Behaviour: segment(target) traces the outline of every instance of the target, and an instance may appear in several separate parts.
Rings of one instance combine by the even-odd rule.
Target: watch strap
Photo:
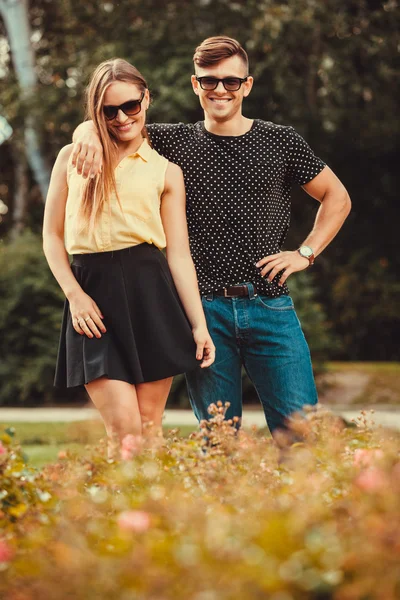
[[[315,260],[315,256],[313,251],[312,250],[309,246],[304,246],[304,245],[299,248],[298,249],[299,254],[303,257],[308,259],[309,263],[310,266],[314,264]],[[302,252],[302,248],[307,248],[311,253],[307,255]]]

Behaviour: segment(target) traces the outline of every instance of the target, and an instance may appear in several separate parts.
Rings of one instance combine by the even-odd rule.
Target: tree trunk
[[[33,97],[37,83],[37,78],[35,70],[35,56],[30,40],[31,34],[27,0],[0,0],[0,11],[4,20],[12,53],[13,62],[18,82],[21,88],[21,96],[25,106],[25,151],[27,159],[45,202],[50,178],[50,172],[40,148],[39,137],[34,115],[29,112],[29,99]]]
[[[14,166],[14,176],[15,188],[13,202],[11,233],[12,238],[17,237],[22,232],[24,228],[27,210],[28,186],[28,167],[26,157],[24,153],[20,151],[17,145],[11,144],[12,154]]]

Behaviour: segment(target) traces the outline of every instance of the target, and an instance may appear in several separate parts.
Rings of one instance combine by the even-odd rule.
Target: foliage
[[[77,600],[118,598],[195,600],[253,598],[308,600],[362,598],[396,600],[400,589],[400,575],[398,571],[400,466],[400,439],[391,430],[371,430],[363,416],[356,427],[347,428],[341,420],[320,410],[309,412],[305,420],[293,419],[290,436],[281,436],[277,444],[259,433],[237,432],[230,422],[224,421],[224,407],[213,407],[213,419],[185,440],[175,430],[159,449],[148,447],[120,461],[105,460],[105,445],[85,452],[85,457],[62,453],[57,464],[46,467],[38,478],[38,487],[45,481],[50,495],[58,500],[49,508],[44,503],[29,521],[25,516],[12,523],[0,542],[0,562],[3,569],[0,590],[3,600],[51,598],[57,600],[72,598]]]
[[[332,324],[328,322],[324,308],[320,302],[316,299],[316,290],[315,277],[308,271],[303,271],[292,276],[289,281],[290,291],[295,303],[295,307],[307,340],[311,350],[314,368],[314,370],[321,370],[323,363],[330,358],[340,345],[332,330]]]
[[[20,533],[24,534],[30,523],[35,522],[49,523],[47,515],[48,510],[55,507],[57,500],[49,491],[48,483],[40,472],[26,464],[26,456],[19,445],[12,443],[15,431],[12,427],[2,431],[0,437],[0,479],[1,483],[0,498],[0,527],[4,535],[10,532],[16,534]]]
[[[400,347],[397,343],[392,347],[391,340],[398,340],[400,336],[400,284],[398,276],[390,267],[388,259],[381,257],[373,257],[364,252],[361,261],[357,255],[353,256],[347,270],[338,274],[334,284],[331,301],[336,311],[341,313],[341,317],[337,329],[343,340],[343,344],[346,349],[346,357],[350,359],[356,357],[361,360],[385,360],[390,352],[391,360],[400,360]],[[349,296],[349,289],[354,290],[350,303]]]
[[[63,301],[63,296],[47,265],[42,249],[39,237],[27,232],[15,240],[2,245],[0,252],[0,382],[0,404],[24,404],[50,401],[52,395],[52,385]]]

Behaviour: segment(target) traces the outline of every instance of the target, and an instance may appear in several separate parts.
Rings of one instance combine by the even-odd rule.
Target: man
[[[187,216],[191,249],[210,333],[216,346],[216,362],[207,370],[196,370],[187,374],[188,391],[193,410],[199,420],[208,418],[207,406],[220,400],[230,402],[227,418],[242,415],[241,366],[245,368],[259,395],[270,431],[284,428],[291,414],[317,402],[309,350],[285,283],[289,276],[308,267],[337,234],[350,210],[350,199],[343,185],[325,163],[315,156],[305,141],[290,127],[246,118],[242,113],[242,100],[250,94],[254,79],[249,75],[247,54],[237,41],[226,37],[214,37],[205,40],[196,50],[194,57],[195,73],[192,77],[192,85],[204,111],[204,123],[148,125],[148,132],[155,149],[183,169],[187,196]],[[300,184],[306,192],[321,203],[311,232],[298,248],[290,251],[280,251],[289,226],[290,212],[290,191],[292,183]],[[78,171],[95,174],[100,165],[102,151],[91,124],[86,122],[78,127],[74,157]]]

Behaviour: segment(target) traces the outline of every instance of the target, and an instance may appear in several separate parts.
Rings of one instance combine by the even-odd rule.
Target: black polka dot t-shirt
[[[274,297],[289,293],[286,285],[278,287],[278,276],[271,283],[260,275],[261,269],[254,264],[263,257],[279,252],[288,231],[291,208],[290,193],[292,182],[302,185],[313,179],[324,168],[325,163],[316,157],[304,139],[291,126],[283,126],[255,119],[251,129],[242,136],[220,136],[207,132],[203,122],[192,124],[153,124],[147,126],[153,147],[166,158],[181,167],[184,175],[187,199],[187,217],[191,252],[195,265],[201,294],[244,282],[254,282],[258,293]]]

